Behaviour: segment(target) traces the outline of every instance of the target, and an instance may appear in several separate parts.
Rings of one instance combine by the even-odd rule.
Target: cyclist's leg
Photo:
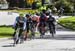
[[[14,30],[15,30],[13,34],[13,38],[15,36],[17,28],[17,26],[15,26]]]
[[[54,37],[55,32],[54,28],[55,29],[53,25],[51,25],[50,29],[51,27],[50,31],[52,32],[49,32],[53,35],[51,36]]]
[[[52,33],[51,26],[49,24],[49,29],[50,35]]]
[[[13,35],[14,45],[18,43],[18,38],[16,30],[17,30],[17,26],[15,26],[15,30]]]
[[[19,32],[19,37],[22,35],[23,29],[20,29]]]
[[[41,27],[39,27],[40,37],[42,37],[42,31]]]
[[[45,21],[44,26],[44,36],[46,32],[46,29],[47,23]]]
[[[34,38],[35,34],[34,36],[34,23],[33,25],[31,24],[29,28],[29,29],[31,33],[30,35],[29,33],[29,38],[32,39],[30,38]]]
[[[23,43],[24,41],[24,32],[25,32],[22,28],[21,30],[20,41],[20,43]]]
[[[25,33],[25,41],[27,39],[29,31],[29,27],[27,27]]]
[[[35,31],[37,31],[37,26],[38,22],[36,21],[35,20],[34,27]]]
[[[44,27],[40,27],[39,30],[40,34],[40,38],[44,38],[43,37],[45,34]]]
[[[20,28],[18,37],[16,43],[17,44],[18,43],[21,37],[23,30],[21,29]]]
[[[36,27],[35,23],[34,23],[30,30],[31,30],[32,37],[33,36],[35,36]]]
[[[54,34],[56,34],[56,28],[54,24],[53,27]]]
[[[54,35],[56,33],[55,29],[55,25],[51,25],[51,29],[50,29],[52,33],[53,31]]]
[[[31,35],[34,36],[35,36],[35,32],[33,31],[35,31],[33,27],[31,30]]]

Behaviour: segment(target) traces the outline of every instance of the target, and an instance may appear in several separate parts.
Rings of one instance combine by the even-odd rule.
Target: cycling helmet
[[[19,16],[24,17],[24,14],[22,13],[20,13]]]
[[[26,17],[30,17],[30,14],[26,14]]]

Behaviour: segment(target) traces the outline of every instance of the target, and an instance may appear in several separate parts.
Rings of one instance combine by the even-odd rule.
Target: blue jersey
[[[20,18],[21,17],[16,17],[15,23],[14,24],[14,28],[16,26],[23,27],[25,30],[26,26],[26,19],[24,17]]]

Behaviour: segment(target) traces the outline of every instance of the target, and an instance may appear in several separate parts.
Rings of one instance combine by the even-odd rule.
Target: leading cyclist
[[[26,27],[26,20],[23,14],[21,12],[18,17],[17,16],[15,22],[13,26],[15,30],[14,34],[12,35],[15,36],[17,28],[21,28],[18,36],[20,37],[24,29],[25,31]]]

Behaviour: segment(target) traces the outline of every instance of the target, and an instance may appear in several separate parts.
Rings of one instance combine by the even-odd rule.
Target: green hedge
[[[0,38],[3,37],[12,37],[13,33],[14,33],[14,29],[11,28],[13,27],[0,27]]]
[[[66,28],[70,29],[75,30],[75,17],[70,17],[66,18],[62,18],[58,20],[58,23]]]
[[[0,10],[0,12],[5,11],[13,12],[17,12],[20,13],[20,12],[28,14],[26,13],[28,13],[32,14],[36,12],[37,11],[39,10],[35,10],[29,9],[24,10],[20,9],[22,10],[19,9],[17,10]]]
[[[8,37],[12,37],[13,34],[15,30],[10,26],[0,26],[0,38]],[[35,32],[36,35],[39,35],[39,32]],[[31,35],[31,32],[28,34]]]

